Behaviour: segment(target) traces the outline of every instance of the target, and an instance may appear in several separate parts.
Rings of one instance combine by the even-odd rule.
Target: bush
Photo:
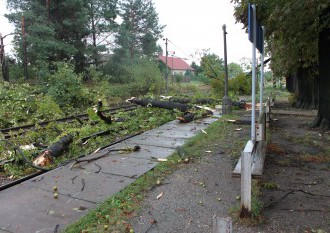
[[[82,83],[82,79],[81,75],[75,74],[73,65],[61,62],[56,64],[57,68],[56,73],[50,76],[49,81],[49,86],[47,94],[51,96],[57,104],[62,107],[65,106],[79,107],[89,102],[88,91],[83,87]]]
[[[197,75],[195,79],[196,79],[196,80],[208,85],[209,84],[211,83],[210,79],[206,76],[203,74],[201,73]]]
[[[221,98],[224,94],[224,81],[221,79],[212,79],[211,82],[211,84],[214,94],[219,97],[220,96]]]
[[[145,59],[139,59],[132,65],[126,67],[127,75],[127,80],[134,80],[130,83],[129,92],[134,96],[148,94],[146,93],[159,94],[164,86],[164,81],[156,63],[152,61]]]
[[[237,93],[240,95],[250,95],[252,92],[252,79],[251,75],[247,75],[243,73],[239,73],[235,78],[229,80],[229,90],[233,92]]]
[[[49,96],[46,96],[41,99],[40,99],[36,102],[37,108],[36,112],[36,116],[39,122],[40,121],[54,119],[56,119],[64,116],[64,115],[58,104]]]

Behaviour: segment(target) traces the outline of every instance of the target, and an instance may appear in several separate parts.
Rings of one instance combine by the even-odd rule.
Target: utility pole
[[[173,67],[174,63],[173,59],[174,60],[175,51],[172,51],[172,55],[171,53],[172,59],[172,69],[171,67],[172,71],[171,74],[172,72],[172,88],[174,84],[174,68]]]
[[[165,79],[166,83],[165,86],[166,84],[165,89],[165,93],[167,96],[168,92],[168,38],[165,38],[166,52],[166,68]]]
[[[23,63],[24,75],[25,79],[28,79],[27,61],[27,54],[26,41],[25,24],[25,19],[23,13],[22,16],[22,35],[23,51]]]
[[[231,112],[231,106],[232,102],[229,96],[228,95],[228,74],[227,57],[227,51],[226,34],[227,34],[226,29],[226,25],[224,24],[222,28],[223,29],[224,45],[224,57],[225,75],[224,85],[225,87],[222,107],[222,114],[230,114]]]

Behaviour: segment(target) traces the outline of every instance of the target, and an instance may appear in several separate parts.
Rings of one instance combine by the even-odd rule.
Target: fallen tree
[[[167,109],[172,110],[176,109],[185,113],[181,116],[176,118],[181,122],[184,123],[188,123],[199,117],[206,117],[209,115],[213,115],[213,113],[209,108],[200,106],[185,104],[174,102],[168,101],[164,101],[148,99],[137,99],[133,97],[133,98],[126,100],[129,102],[143,106],[149,106],[163,108]],[[203,110],[206,111],[201,113],[196,113],[196,110]]]
[[[176,109],[183,112],[189,112],[193,110],[206,110],[208,114],[213,114],[213,112],[208,108],[200,106],[194,105],[185,104],[174,102],[168,101],[164,101],[148,99],[138,99],[134,97],[132,98],[127,100],[128,102],[136,104],[143,106],[149,106],[162,108],[172,110]]]
[[[73,135],[69,134],[65,136],[64,136],[61,138],[56,142],[50,146],[39,155],[33,162],[34,165],[43,167],[44,166],[48,166],[53,163],[53,158],[55,158],[59,156],[65,151],[67,150],[69,146],[73,141]]]

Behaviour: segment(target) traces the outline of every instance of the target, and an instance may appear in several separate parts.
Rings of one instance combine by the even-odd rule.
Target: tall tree
[[[100,53],[112,48],[114,45],[114,41],[113,41],[115,29],[117,28],[117,24],[115,20],[117,16],[118,12],[117,5],[119,0],[86,0],[87,2],[89,21],[89,26],[90,34],[88,40],[88,54],[93,63],[98,66],[100,58]]]
[[[228,64],[228,74],[229,78],[228,76],[229,79],[234,78],[239,74],[242,73],[244,73],[243,69],[239,64],[232,62]]]
[[[14,12],[5,16],[15,25],[15,46],[18,53],[18,57],[22,60],[23,55],[21,29],[22,27],[22,13],[25,20],[26,44],[29,64],[34,65],[41,62],[51,62],[66,59],[75,61],[76,68],[77,72],[82,70],[85,62],[86,43],[83,39],[88,35],[86,2],[83,0],[33,0],[7,0],[8,8]]]
[[[201,57],[200,66],[204,75],[211,79],[222,79],[222,78],[224,74],[224,64],[222,59],[217,55],[213,53],[212,54],[208,53],[203,53],[205,54]]]
[[[121,3],[120,15],[123,20],[119,28],[118,33],[116,37],[116,42],[118,47],[115,50],[115,54],[119,57],[128,58],[132,59],[137,56],[144,55],[148,57],[155,55],[159,50],[159,46],[157,46],[157,40],[161,38],[164,26],[161,26],[159,23],[158,15],[154,6],[151,0],[123,0]]]
[[[268,45],[268,49],[272,58],[271,67],[276,76],[288,76],[296,79],[288,83],[297,83],[295,90],[300,100],[300,106],[305,106],[309,103],[315,104],[318,98],[320,101],[318,108],[320,114],[315,125],[329,128],[330,112],[325,114],[324,109],[329,109],[330,101],[320,104],[325,95],[321,93],[322,88],[330,88],[328,81],[330,77],[330,73],[326,69],[322,70],[321,64],[330,64],[330,58],[321,52],[325,50],[320,45],[326,41],[323,36],[330,25],[330,14],[327,10],[330,6],[329,0],[306,1],[286,0],[277,0],[271,1],[255,0],[251,2],[256,3],[258,20],[266,27],[266,37]],[[247,27],[247,11],[248,1],[231,0],[235,3],[235,16],[238,21],[244,23]],[[324,41],[321,44],[320,40]]]

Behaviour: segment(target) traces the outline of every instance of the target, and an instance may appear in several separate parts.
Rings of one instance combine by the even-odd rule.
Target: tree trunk
[[[313,95],[313,90],[312,85],[313,83],[311,78],[309,74],[309,69],[305,69],[300,67],[297,72],[298,84],[298,99],[296,105],[297,109],[298,108],[308,109],[309,108],[311,104],[311,100]]]
[[[330,86],[330,32],[330,28],[325,28],[320,32],[319,37],[318,47],[319,51],[318,53],[319,63],[319,101],[318,114],[314,122],[312,123],[312,127],[319,127],[326,130],[330,129],[330,90],[329,92]],[[327,8],[321,16],[321,24],[327,18],[325,17],[330,15],[330,8]]]
[[[94,8],[93,1],[91,1],[91,12],[92,10],[91,16],[92,32],[93,48],[93,56],[94,64],[97,68],[98,66],[98,62],[99,64],[98,57],[97,49],[96,36],[96,31],[94,15]]]

